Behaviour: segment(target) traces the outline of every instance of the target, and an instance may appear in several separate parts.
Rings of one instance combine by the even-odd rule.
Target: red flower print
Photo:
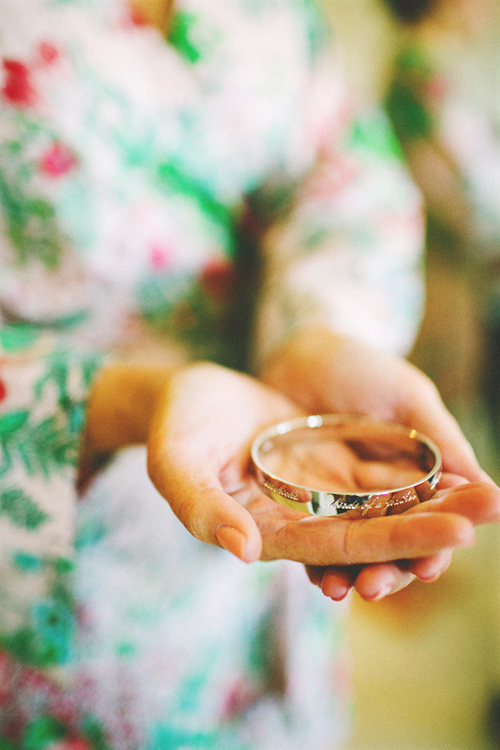
[[[444,77],[436,75],[428,81],[425,87],[425,91],[427,96],[432,100],[436,101],[440,101],[447,93],[449,89],[449,83]]]
[[[218,300],[224,300],[228,298],[231,286],[234,282],[234,270],[232,265],[229,261],[221,259],[216,259],[207,263],[203,269],[201,276],[201,283],[209,295]]]
[[[67,173],[77,164],[77,160],[73,152],[66,146],[57,141],[43,154],[39,163],[40,170],[45,174],[51,177],[58,177]]]
[[[133,25],[139,26],[143,26],[147,25],[147,19],[143,13],[139,9],[135,8],[130,8],[130,19]]]
[[[166,269],[170,264],[170,253],[167,247],[159,244],[155,244],[151,246],[150,255],[150,264],[155,271],[162,271]]]
[[[29,106],[35,103],[37,98],[36,92],[30,80],[31,76],[29,68],[23,63],[15,60],[7,59],[3,59],[3,67],[6,77],[2,92],[3,97],[12,104],[19,106]]]
[[[140,27],[148,25],[148,22],[146,17],[138,8],[130,7],[126,9],[126,13],[120,20],[120,26],[126,30],[135,27]]]
[[[49,42],[41,42],[38,49],[40,63],[44,65],[50,65],[56,61],[59,57],[59,52],[57,48]]]
[[[0,381],[0,401],[2,401],[6,398],[7,394],[7,389],[5,384],[1,379]]]

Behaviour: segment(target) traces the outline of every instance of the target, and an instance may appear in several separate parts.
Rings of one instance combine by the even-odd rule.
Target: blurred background
[[[349,750],[493,750],[500,747],[500,527],[480,528],[476,547],[456,553],[452,566],[436,584],[416,584],[382,602],[367,604],[355,596],[349,625],[352,648],[356,711],[356,729]],[[500,247],[494,229],[489,249],[478,260],[473,255],[479,242],[469,236],[463,242],[429,231],[427,254],[427,307],[421,334],[411,358],[436,381],[447,404],[472,443],[485,469],[500,482],[500,447],[495,425],[500,422],[495,383],[498,364],[489,331],[491,321],[496,331],[495,306],[484,301],[497,298],[490,288],[497,282]],[[362,101],[378,103],[385,98],[393,73],[393,60],[407,32],[388,10],[383,0],[325,0],[343,47],[347,79]],[[485,112],[495,136],[500,132],[500,37],[496,23],[487,22],[485,31],[461,49],[455,45],[454,70],[460,79],[461,92],[474,113]],[[490,158],[491,181],[485,197],[500,218],[500,162]],[[468,4],[474,20],[480,12],[481,0],[471,0]],[[456,11],[464,11],[467,0],[455,0]],[[484,387],[488,369],[493,372],[493,384]]]

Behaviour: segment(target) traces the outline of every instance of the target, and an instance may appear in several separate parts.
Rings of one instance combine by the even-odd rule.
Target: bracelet
[[[303,417],[280,423],[265,430],[254,440],[251,451],[254,473],[265,494],[284,506],[308,514],[327,517],[357,518],[389,515],[403,512],[413,505],[428,500],[435,492],[441,476],[442,462],[440,450],[431,439],[413,429],[395,423],[373,420],[362,416],[329,414]],[[320,481],[304,482],[302,477],[314,473],[316,465],[323,476]],[[328,479],[333,469],[341,481]],[[287,462],[286,471],[282,467],[283,461]]]

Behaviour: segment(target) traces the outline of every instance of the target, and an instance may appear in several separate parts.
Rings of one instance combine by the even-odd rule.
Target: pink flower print
[[[235,280],[234,269],[232,265],[228,260],[219,258],[208,262],[203,268],[201,276],[201,284],[209,295],[215,299],[222,301],[229,297],[230,290]]]
[[[31,74],[29,68],[23,63],[15,60],[7,59],[3,59],[3,67],[6,77],[2,92],[3,97],[12,104],[18,106],[29,106],[35,104],[37,97],[36,92],[31,82]]]
[[[42,156],[39,165],[41,171],[48,176],[56,178],[64,175],[75,167],[77,163],[76,155],[66,146],[59,142],[54,142]]]
[[[445,96],[449,89],[449,83],[445,77],[437,75],[434,75],[427,83],[425,87],[426,94],[431,101],[439,102]]]
[[[51,65],[58,60],[60,54],[58,50],[54,45],[49,42],[44,41],[40,43],[38,49],[38,53],[39,61],[41,65],[47,66]]]
[[[156,271],[160,272],[166,270],[170,264],[171,254],[168,248],[159,244],[153,244],[150,251],[150,266]]]
[[[10,674],[10,663],[7,657],[4,653],[0,652],[0,704],[1,704],[7,701],[9,697],[9,690],[8,690]]]
[[[227,721],[239,715],[249,708],[256,699],[255,687],[243,680],[239,680],[230,687],[225,696],[223,711],[223,716]]]
[[[0,402],[4,400],[6,398],[7,394],[7,389],[5,384],[4,381],[0,380]]]
[[[46,750],[91,750],[89,744],[83,740],[76,738],[65,739],[56,743],[50,744],[46,746]]]
[[[315,201],[327,202],[340,193],[350,184],[354,181],[360,168],[353,159],[348,155],[337,155],[325,153],[316,172],[312,178],[304,187],[304,198]]]

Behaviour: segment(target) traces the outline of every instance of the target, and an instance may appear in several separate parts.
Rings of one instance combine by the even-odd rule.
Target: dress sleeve
[[[384,115],[379,109],[367,111],[353,120],[341,140],[335,138],[320,154],[312,170],[299,187],[289,209],[268,228],[263,241],[263,285],[256,318],[255,357],[258,365],[289,337],[307,327],[326,326],[339,333],[363,339],[382,348],[406,354],[413,341],[422,313],[423,283],[421,267],[424,234],[420,195],[409,176],[396,141]]]
[[[72,628],[72,605],[69,582],[72,563],[78,460],[85,417],[86,397],[102,362],[101,356],[66,345],[60,338],[26,325],[5,325],[0,330],[0,647],[13,655],[22,663],[45,668],[63,665],[69,656]]]

